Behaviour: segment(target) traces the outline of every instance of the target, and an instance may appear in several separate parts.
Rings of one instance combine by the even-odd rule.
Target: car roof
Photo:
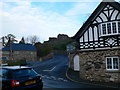
[[[0,67],[0,68],[13,70],[26,69],[31,69],[31,67],[23,66],[4,66]]]

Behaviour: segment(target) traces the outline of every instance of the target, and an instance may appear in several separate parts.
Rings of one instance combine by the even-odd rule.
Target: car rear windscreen
[[[21,70],[17,70],[13,71],[13,77],[16,78],[26,78],[27,77],[36,76],[38,74],[32,69],[19,69]]]

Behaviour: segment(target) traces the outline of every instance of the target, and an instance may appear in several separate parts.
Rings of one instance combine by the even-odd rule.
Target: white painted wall
[[[94,27],[94,39],[97,40],[98,40],[98,36],[97,27]]]
[[[107,20],[106,16],[102,13],[101,12],[100,17],[103,17],[101,18],[105,21],[107,21]],[[98,22],[99,22],[99,21],[98,20]]]
[[[88,42],[88,32],[86,31],[84,35],[85,41],[86,42]]]
[[[111,20],[115,20],[115,18],[118,13],[118,12],[119,11],[115,10],[111,18]]]
[[[117,18],[118,19],[120,19],[120,13]]]
[[[89,29],[89,41],[93,41],[93,34],[91,26]]]
[[[83,35],[80,39],[80,42],[83,42]]]

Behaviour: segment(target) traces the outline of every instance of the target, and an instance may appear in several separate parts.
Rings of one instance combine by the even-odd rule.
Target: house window
[[[117,33],[116,24],[117,23],[112,23],[112,27],[113,33]]]
[[[107,26],[108,34],[111,34],[111,23],[107,23]]]
[[[106,24],[102,24],[102,28],[103,34],[106,34]]]
[[[118,33],[120,33],[120,22],[118,22]]]
[[[101,25],[101,36],[111,35],[120,34],[120,22],[118,21],[113,21],[115,22],[111,22],[103,23]]]
[[[106,69],[109,70],[119,70],[119,58],[117,57],[106,57]]]

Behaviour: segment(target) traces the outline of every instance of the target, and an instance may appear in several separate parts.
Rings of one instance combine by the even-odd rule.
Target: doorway
[[[80,71],[80,66],[79,59],[80,61],[79,55],[75,55],[74,58],[74,71]]]

